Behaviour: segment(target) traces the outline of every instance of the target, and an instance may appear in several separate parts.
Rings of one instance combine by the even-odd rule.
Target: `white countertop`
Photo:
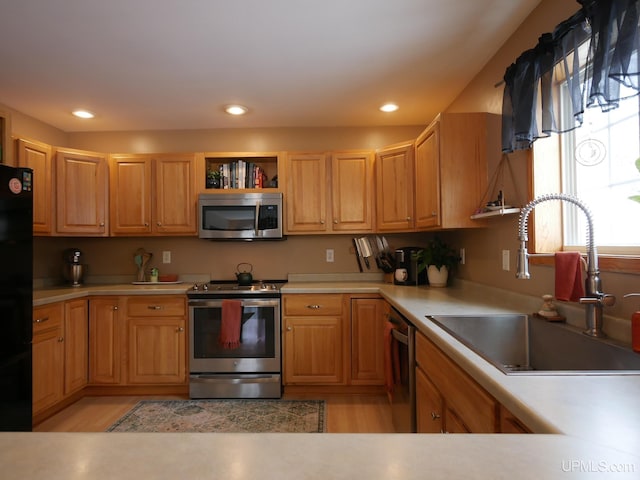
[[[484,435],[218,434],[0,433],[0,465],[9,466],[3,470],[3,479],[129,478],[305,478],[450,478],[579,478],[586,477],[639,478],[640,469],[640,376],[617,375],[506,376],[424,317],[428,314],[459,314],[498,312],[528,313],[536,310],[538,300],[472,284],[464,284],[444,289],[398,286],[376,282],[294,282],[283,287],[283,293],[379,293],[415,323],[416,327],[440,346],[488,391],[534,431],[560,435]],[[34,303],[100,294],[184,293],[188,286],[163,286],[150,292],[147,286],[132,290],[133,285],[86,287],[71,293],[51,289],[34,292]]]

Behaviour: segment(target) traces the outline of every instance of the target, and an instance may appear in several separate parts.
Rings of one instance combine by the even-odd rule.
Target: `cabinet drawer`
[[[186,302],[185,298],[177,296],[176,297],[156,296],[140,296],[138,297],[129,297],[127,301],[127,315],[131,317],[147,317],[170,316],[178,316],[182,317],[186,316]]]
[[[284,315],[311,316],[342,315],[344,297],[340,294],[315,294],[305,295],[283,295]]]
[[[32,322],[33,320],[33,333],[34,335],[40,332],[56,328],[61,328],[64,315],[64,304],[60,302],[53,304],[34,308]]]
[[[435,345],[420,332],[416,336],[416,360],[436,387],[442,394],[449,409],[455,412],[467,430],[472,433],[492,433],[497,431],[498,425],[497,409],[499,404],[476,382]],[[445,427],[449,431],[449,424]]]

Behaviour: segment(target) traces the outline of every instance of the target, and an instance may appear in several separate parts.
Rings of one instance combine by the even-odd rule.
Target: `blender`
[[[78,287],[82,285],[83,277],[86,269],[86,265],[82,264],[82,251],[77,248],[71,248],[64,250],[63,255],[64,264],[63,265],[63,275],[66,281],[70,283],[71,286]]]

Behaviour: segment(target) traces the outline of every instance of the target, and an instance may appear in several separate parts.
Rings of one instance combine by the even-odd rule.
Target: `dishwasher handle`
[[[408,335],[406,335],[402,333],[398,330],[394,328],[394,329],[391,330],[391,333],[394,339],[395,339],[401,343],[407,345],[409,344],[409,340]]]

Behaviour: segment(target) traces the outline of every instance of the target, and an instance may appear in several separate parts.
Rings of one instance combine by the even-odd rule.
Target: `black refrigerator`
[[[18,168],[0,164],[0,349],[0,431],[32,431],[32,315],[33,239],[32,226],[33,208],[32,185],[32,169]]]

